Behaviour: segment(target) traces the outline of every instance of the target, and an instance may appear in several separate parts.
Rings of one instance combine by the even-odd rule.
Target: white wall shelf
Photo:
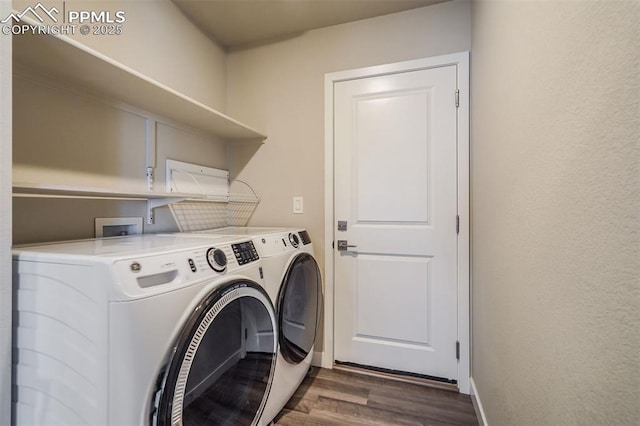
[[[125,103],[157,115],[171,119],[227,141],[262,141],[267,137],[258,131],[144,75],[64,35],[37,35],[26,34],[13,36],[13,61],[18,65],[33,69],[40,73],[100,96]]]
[[[20,197],[45,198],[74,198],[97,199],[132,200],[165,199],[169,198],[180,199],[204,199],[203,197],[192,194],[153,192],[120,191],[107,188],[85,187],[80,187],[61,185],[38,184],[24,183],[13,183],[13,197]],[[221,201],[223,200],[217,199],[213,201]]]
[[[126,201],[147,201],[147,223],[153,224],[153,209],[160,207],[183,202],[226,203],[249,203],[256,204],[260,201],[257,196],[231,193],[227,196],[207,195],[181,193],[121,191],[106,188],[82,187],[59,185],[24,183],[13,183],[13,196],[25,198],[50,198],[73,199]]]

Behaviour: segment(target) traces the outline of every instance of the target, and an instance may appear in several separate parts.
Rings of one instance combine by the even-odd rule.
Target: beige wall
[[[214,43],[192,24],[170,0],[66,0],[64,7],[66,11],[81,10],[99,12],[103,10],[115,13],[120,10],[125,12],[126,21],[122,25],[122,35],[81,35],[78,30],[71,37],[97,51],[161,83],[224,113],[226,106],[225,72],[226,55],[223,49]],[[14,8],[20,11],[35,4],[30,0],[13,0]],[[50,8],[55,6],[62,12],[63,0],[46,1],[46,6]]]
[[[472,206],[473,376],[489,425],[636,425],[640,423],[639,275],[640,147],[639,39],[640,3],[631,1],[575,2],[513,2],[479,1],[472,4]]]
[[[14,236],[14,244],[25,244],[78,239],[93,238],[95,229],[95,218],[106,217],[136,217],[143,218],[143,227],[145,232],[150,233],[179,231],[168,208],[156,209],[155,225],[147,225],[144,221],[146,213],[146,202],[138,201],[120,201],[65,199],[15,198],[13,205],[14,216],[13,220]]]
[[[15,183],[48,184],[87,187],[95,187],[134,192],[146,192],[146,119],[135,112],[113,105],[100,99],[74,92],[45,79],[22,72],[14,77],[13,112],[14,116],[13,165],[13,178]],[[94,237],[94,218],[99,217],[146,217],[146,201],[115,202],[111,201],[14,198],[13,243],[18,244]],[[158,122],[156,126],[156,148],[155,191],[165,191],[165,159],[190,162],[223,169],[227,167],[225,143],[193,131]],[[178,231],[177,227],[167,208],[156,209],[155,225],[143,224],[144,232]]]
[[[309,228],[321,269],[324,261],[324,74],[331,72],[468,50],[470,46],[470,8],[467,2],[451,2],[312,31],[293,38],[256,48],[230,53],[228,57],[228,110],[230,115],[264,129],[268,137],[265,144],[257,149],[251,146],[229,149],[231,174],[252,184],[262,199],[250,223],[257,225],[273,225],[302,226]],[[292,214],[292,196],[304,196],[304,214]]]

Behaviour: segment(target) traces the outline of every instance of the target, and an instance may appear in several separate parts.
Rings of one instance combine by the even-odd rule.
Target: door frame
[[[335,220],[334,197],[335,176],[334,171],[334,87],[335,83],[348,80],[455,65],[457,70],[457,81],[459,93],[459,105],[457,112],[457,197],[459,221],[457,278],[457,302],[458,340],[460,344],[460,359],[458,365],[458,386],[460,393],[470,394],[470,352],[471,348],[470,329],[470,205],[469,178],[470,174],[469,147],[469,51],[452,54],[355,69],[325,74],[325,237],[325,258],[324,279],[325,283],[324,306],[324,350],[321,357],[321,367],[332,368],[334,363],[334,292],[335,278],[333,241]],[[455,93],[451,93],[451,101],[455,102]]]

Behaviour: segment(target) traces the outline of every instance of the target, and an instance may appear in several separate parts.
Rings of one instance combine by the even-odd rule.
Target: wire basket
[[[246,226],[250,218],[257,207],[259,201],[255,200],[253,201],[245,200],[230,200],[227,206],[227,221],[226,226]]]
[[[208,229],[213,229],[228,226],[246,226],[251,216],[257,207],[260,199],[241,196],[231,196],[228,202],[219,202],[195,200],[185,201],[169,205],[169,207],[178,227],[181,232],[190,232]]]

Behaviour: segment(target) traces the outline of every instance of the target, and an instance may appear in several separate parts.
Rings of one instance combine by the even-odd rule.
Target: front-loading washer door
[[[302,253],[293,258],[288,267],[283,279],[279,293],[277,305],[278,313],[278,326],[280,351],[285,359],[292,364],[297,364],[303,361],[312,349],[315,341],[319,318],[322,289],[322,283],[319,268],[313,256],[307,253]]]
[[[251,425],[256,423],[260,417],[270,389],[277,351],[277,328],[274,310],[268,296],[261,286],[251,281],[238,280],[218,287],[204,298],[187,321],[169,355],[167,364],[158,379],[158,387],[151,402],[151,425]]]

